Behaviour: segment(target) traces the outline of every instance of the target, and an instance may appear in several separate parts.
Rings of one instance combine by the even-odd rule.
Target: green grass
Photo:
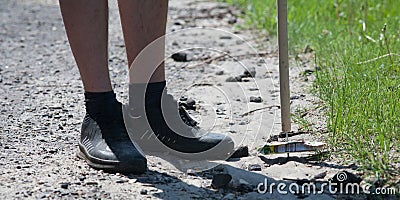
[[[328,125],[329,134],[328,139],[333,152],[338,156],[343,155],[349,156],[359,164],[365,172],[389,180],[399,179],[400,119],[400,13],[400,1],[395,0],[288,0],[289,42],[292,54],[300,53],[307,44],[315,50],[316,64],[323,69],[317,72],[314,84],[316,91],[327,107]],[[226,0],[225,1],[242,7],[245,12],[242,17],[249,28],[253,28],[266,30],[270,35],[276,35],[276,0]],[[389,54],[392,55],[373,60],[372,59]]]

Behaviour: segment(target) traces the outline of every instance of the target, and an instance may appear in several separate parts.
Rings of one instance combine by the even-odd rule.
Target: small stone
[[[172,44],[174,46],[179,46],[178,42],[177,41],[173,41]]]
[[[85,183],[87,184],[85,185],[98,185],[98,183],[94,181],[90,181]]]
[[[186,102],[188,106],[189,106],[193,107],[196,103],[195,100],[194,100],[190,98],[186,101]]]
[[[192,169],[188,169],[187,171],[187,175],[194,176],[196,176],[197,175],[195,170]]]
[[[327,173],[325,170],[324,172],[317,174],[313,176],[313,179],[323,179],[327,174]]]
[[[249,183],[243,179],[239,179],[239,184],[238,188],[237,188],[239,192],[246,193],[253,191],[253,186]]]
[[[222,198],[224,200],[234,200],[235,199],[235,195],[233,193],[229,193]]]
[[[242,78],[242,82],[250,82],[252,80],[249,78]]]
[[[116,183],[123,183],[127,182],[127,180],[119,179],[118,180],[117,178]]]
[[[225,115],[224,110],[225,109],[218,108],[214,111],[216,111],[217,115]]]
[[[137,181],[137,179],[131,179],[127,182],[132,183],[136,183]]]
[[[215,189],[220,188],[227,186],[230,181],[232,180],[232,176],[229,174],[214,174],[212,180],[211,186]]]
[[[188,54],[184,52],[179,52],[172,54],[171,58],[175,61],[178,62],[187,62],[189,61],[188,56]]]
[[[252,77],[254,78],[256,74],[256,70],[255,67],[247,67],[249,68],[245,68],[247,69],[245,70],[243,75],[245,76],[243,77]]]
[[[248,169],[250,171],[261,171],[261,166],[258,164],[249,164]]]
[[[228,20],[228,24],[235,24],[237,22],[237,18],[233,18],[235,17],[231,18]]]
[[[239,76],[237,76],[235,77],[231,76],[227,78],[226,81],[227,82],[241,82],[242,80],[243,79]]]
[[[300,99],[300,96],[296,95],[294,95],[290,97],[290,100],[293,100]]]
[[[79,176],[78,179],[81,181],[83,181],[87,178],[84,176]]]
[[[238,146],[238,150],[237,148],[233,154],[232,154],[230,158],[238,158],[250,156],[249,155],[248,147],[246,146],[240,146],[239,148]]]
[[[260,103],[264,100],[260,97],[251,96],[250,98],[250,102],[259,103]]]
[[[222,71],[218,71],[214,74],[219,75],[223,75],[224,73],[224,71],[220,70]]]
[[[196,101],[190,98],[189,98],[186,100],[187,101],[181,104],[187,109],[190,110],[194,110],[197,108],[195,107]]]
[[[311,69],[308,69],[304,70],[303,74],[306,75],[310,75],[314,73],[315,71]]]
[[[182,101],[187,101],[189,99],[187,97],[183,96],[181,96],[179,100]]]
[[[62,109],[62,105],[58,104],[52,104],[54,105],[50,105],[49,108],[49,109],[53,110]]]
[[[248,123],[244,121],[242,121],[238,124],[241,125],[246,125]]]
[[[232,39],[232,37],[230,36],[221,36],[220,39]]]
[[[48,153],[53,154],[57,153],[58,151],[58,149],[50,149],[49,148]]]
[[[140,193],[141,195],[145,195],[149,192],[145,189],[141,189]]]
[[[61,185],[61,188],[66,189],[68,189],[69,183],[61,183],[60,187]]]
[[[174,25],[182,26],[186,24],[187,23],[183,20],[176,20],[174,23]]]
[[[37,198],[42,199],[49,197],[49,194],[45,193],[40,193],[42,194],[38,194],[37,197]]]

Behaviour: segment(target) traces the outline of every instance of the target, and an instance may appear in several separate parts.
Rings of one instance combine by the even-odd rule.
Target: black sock
[[[149,83],[147,87],[145,99],[145,105],[147,109],[150,108],[154,108],[161,109],[161,101],[162,95],[166,85],[166,82],[164,81],[162,82]]]
[[[163,91],[166,85],[166,81],[161,81],[163,82],[156,82],[148,83],[147,86],[146,94],[161,94]]]
[[[129,101],[131,105],[139,106],[154,107],[152,108],[158,107],[156,108],[160,107],[161,99],[164,90],[166,86],[166,81],[161,81],[163,82],[142,83],[138,83],[130,84],[129,93]]]
[[[107,92],[85,92],[84,94],[85,98],[85,102],[92,101],[100,101],[104,99],[115,99],[115,93],[113,91],[109,91]]]
[[[116,96],[114,92],[112,91],[108,91],[110,92],[85,92],[85,101],[86,111],[88,115],[97,121],[97,119],[101,121],[107,121],[116,116],[116,113],[118,116],[121,112],[120,105],[118,101],[116,100]]]

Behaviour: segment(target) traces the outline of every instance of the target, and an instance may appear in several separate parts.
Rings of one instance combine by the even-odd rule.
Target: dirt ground
[[[184,96],[196,100],[196,110],[189,111],[202,127],[231,135],[237,145],[249,146],[250,156],[223,162],[221,166],[204,172],[182,172],[158,157],[148,157],[149,170],[144,175],[120,174],[111,174],[89,168],[83,161],[76,158],[80,127],[84,112],[82,84],[70,50],[56,1],[34,0],[2,0],[0,4],[0,91],[1,97],[0,144],[0,199],[45,198],[136,199],[335,199],[341,195],[321,194],[293,194],[281,195],[276,192],[263,194],[257,192],[256,186],[267,178],[269,183],[293,183],[289,179],[309,179],[313,177],[325,182],[340,170],[352,171],[357,167],[350,164],[345,166],[326,161],[308,161],[309,154],[291,154],[291,160],[284,159],[286,155],[261,155],[257,151],[270,137],[280,133],[280,121],[277,47],[275,39],[260,36],[234,27],[242,22],[237,17],[241,12],[222,3],[190,0],[170,0],[166,61],[168,90],[177,97]],[[302,76],[304,71],[312,72],[313,67],[307,53],[291,66],[292,112],[305,112],[303,117],[314,119],[313,134],[305,133],[291,139],[319,140],[325,129],[317,99],[309,93],[312,77]],[[116,3],[110,0],[109,63],[113,86],[120,100],[126,101],[127,69],[125,50]],[[222,189],[213,189],[210,185],[214,174],[222,171],[232,175],[233,180],[252,189],[245,189],[232,186]],[[244,67],[256,70],[255,78],[245,78],[240,82],[231,81],[244,72]],[[189,62],[176,62],[169,56],[178,51],[186,52]],[[251,96],[263,98],[262,102],[249,102]],[[255,164],[261,167],[261,171],[248,170]],[[300,125],[293,124],[293,130],[298,132]]]

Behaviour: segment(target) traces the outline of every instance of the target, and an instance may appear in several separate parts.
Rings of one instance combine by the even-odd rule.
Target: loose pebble
[[[250,98],[250,102],[259,103],[263,102],[263,99],[260,97],[251,96]]]

